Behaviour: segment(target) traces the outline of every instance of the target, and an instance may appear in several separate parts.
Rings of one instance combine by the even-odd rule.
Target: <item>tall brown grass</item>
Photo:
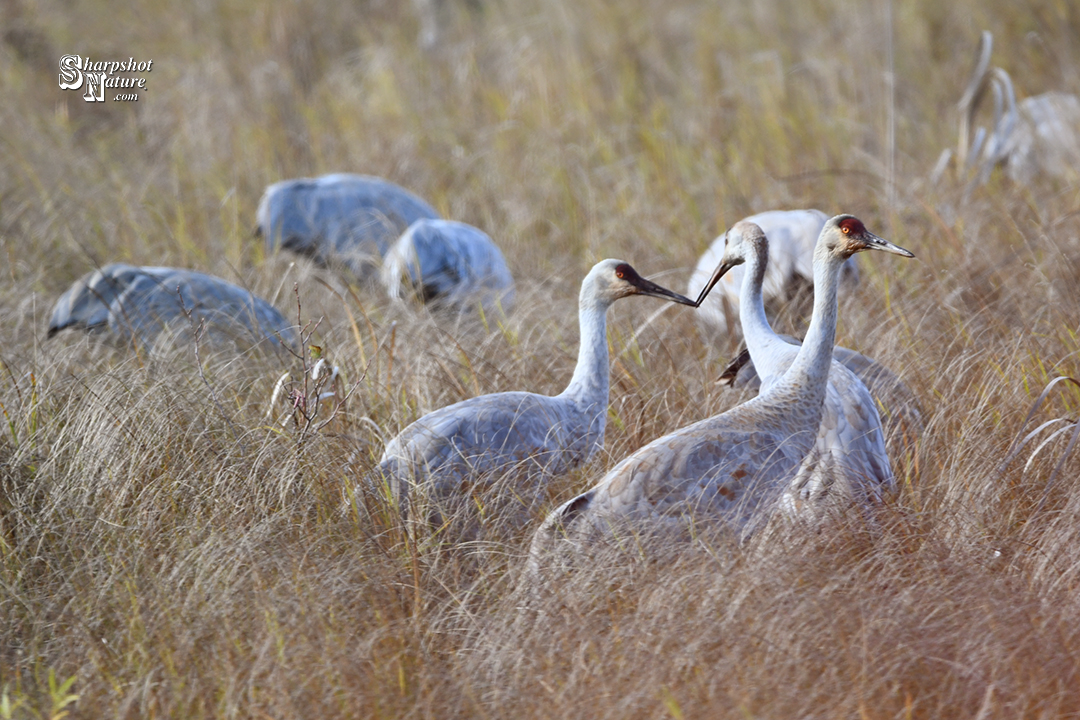
[[[1048,486],[1071,433],[1039,446],[1048,433],[1075,420],[1080,396],[1068,383],[1056,387],[1023,431],[1062,418],[1004,462],[1039,392],[1057,375],[1080,375],[1080,190],[1074,181],[1019,188],[1000,176],[968,196],[958,181],[931,189],[925,180],[940,150],[955,141],[955,107],[982,27],[995,32],[996,58],[1024,92],[1080,91],[1080,11],[1070,2],[918,1],[894,4],[896,113],[888,116],[883,4],[840,3],[473,0],[439,5],[440,41],[429,51],[419,47],[412,3],[118,3],[6,0],[0,6],[0,404],[0,717],[670,717],[1051,718],[1080,714],[1080,459],[1070,458]],[[573,370],[577,283],[596,259],[619,256],[678,290],[707,242],[735,219],[765,208],[810,206],[854,213],[919,259],[862,258],[863,285],[843,302],[839,340],[900,373],[924,405],[927,429],[913,457],[897,462],[902,487],[871,521],[843,513],[822,530],[777,527],[744,545],[710,534],[678,547],[627,541],[536,587],[519,582],[530,531],[546,512],[645,441],[738,402],[712,383],[734,344],[706,342],[688,309],[673,307],[644,328],[655,302],[629,299],[611,309],[612,401],[606,451],[589,468],[552,482],[524,525],[503,520],[498,496],[478,488],[470,501],[480,530],[461,539],[445,528],[404,528],[390,500],[359,484],[388,438],[428,410],[480,393],[516,389],[558,393]],[[508,316],[448,320],[389,303],[379,292],[297,258],[269,256],[251,236],[259,193],[272,180],[335,171],[373,173],[410,187],[450,217],[483,227],[504,249],[520,290]],[[190,266],[243,284],[305,322],[320,320],[313,341],[343,372],[340,394],[312,424],[265,417],[276,380],[287,370],[299,382],[304,363],[287,355],[215,353],[210,346],[139,355],[70,333],[44,340],[50,303],[81,273],[109,261]],[[90,104],[56,86],[60,54],[155,60],[139,102]],[[896,168],[896,204],[886,190],[887,168]],[[896,123],[896,156],[890,160],[889,124]]]

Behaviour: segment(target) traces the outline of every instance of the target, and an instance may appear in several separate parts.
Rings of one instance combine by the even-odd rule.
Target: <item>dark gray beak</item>
[[[739,263],[728,261],[720,264],[714,272],[710,279],[700,293],[697,299],[694,303],[694,307],[699,307],[704,300],[713,288],[725,274]]]
[[[879,250],[903,256],[909,258],[915,258],[914,254],[909,251],[894,244],[866,230],[861,239],[867,243],[866,249],[871,250]]]
[[[623,273],[623,278],[637,289],[637,294],[645,295],[659,298],[682,304],[696,307],[695,302],[680,294],[676,293],[646,279],[641,277],[638,273],[628,266],[624,266],[620,269]]]

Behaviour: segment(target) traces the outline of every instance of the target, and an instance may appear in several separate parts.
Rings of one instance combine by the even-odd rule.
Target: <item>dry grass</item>
[[[1053,718],[1080,715],[1080,459],[1070,458],[1048,485],[1071,435],[1066,431],[1031,457],[1046,432],[1002,466],[1038,393],[1058,374],[1079,376],[1080,192],[1076,184],[1018,188],[999,176],[967,197],[957,182],[932,190],[924,181],[941,148],[955,141],[954,108],[984,26],[1022,93],[1080,89],[1080,14],[1070,2],[895,3],[896,203],[891,205],[882,3],[737,3],[479,0],[442,3],[440,45],[421,51],[411,3],[368,0],[351,4],[83,3],[7,0],[0,3],[0,404],[0,717],[581,717]],[[569,378],[576,350],[577,282],[596,259],[620,256],[678,290],[705,244],[735,218],[767,208],[810,206],[853,213],[919,258],[863,257],[863,286],[843,303],[840,342],[879,359],[909,382],[928,414],[918,455],[901,464],[903,487],[868,528],[854,513],[817,532],[779,527],[741,547],[720,535],[673,548],[627,541],[533,589],[518,582],[530,531],[549,507],[592,482],[605,467],[650,439],[736,402],[711,383],[731,346],[708,347],[689,310],[673,307],[638,335],[656,302],[628,299],[611,310],[612,402],[607,449],[592,467],[553,483],[525,527],[500,519],[498,498],[478,490],[473,509],[481,527],[466,540],[434,528],[408,537],[387,500],[367,492],[344,503],[388,437],[428,410],[478,393],[524,388],[557,393]],[[453,322],[390,305],[378,292],[292,257],[267,257],[250,235],[261,188],[281,178],[345,170],[381,175],[413,189],[449,216],[484,228],[503,246],[520,289],[511,315]],[[343,371],[351,396],[335,415],[285,427],[264,418],[276,379],[303,373],[299,359],[252,353],[239,357],[199,348],[141,357],[70,334],[44,341],[48,310],[63,288],[97,262],[186,265],[243,283],[288,312],[319,323],[314,340]],[[156,61],[139,103],[94,105],[57,88],[57,61],[63,53]],[[1080,392],[1059,384],[1026,427],[1076,415]]]

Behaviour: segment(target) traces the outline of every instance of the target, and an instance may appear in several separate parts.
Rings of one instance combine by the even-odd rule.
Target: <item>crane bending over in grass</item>
[[[1029,97],[1017,104],[1011,78],[1003,69],[990,66],[993,40],[990,31],[983,31],[977,52],[974,72],[959,102],[960,124],[955,158],[957,172],[964,173],[975,170],[975,182],[985,183],[995,167],[1002,165],[1013,182],[1030,185],[1039,175],[1061,178],[1075,177],[1080,167],[1080,98],[1073,94],[1052,91]],[[994,121],[989,131],[978,127],[972,138],[972,124],[988,87],[993,91],[995,104]],[[943,150],[931,176],[932,182],[939,179],[954,156],[952,149]]]
[[[423,218],[438,219],[439,215],[430,205],[404,188],[377,177],[341,173],[312,178],[291,179],[270,185],[264,193],[257,211],[257,235],[264,236],[269,252],[281,247],[313,258],[323,264],[344,263],[356,277],[363,278],[378,265],[390,244],[415,221]]]
[[[387,444],[379,466],[379,475],[404,499],[412,484],[422,485],[438,494],[452,493],[464,483],[494,472],[512,470],[530,476],[563,474],[591,458],[603,446],[609,395],[609,361],[606,328],[606,311],[616,300],[633,295],[646,295],[693,306],[693,301],[642,278],[628,263],[608,258],[596,264],[582,282],[579,298],[580,345],[574,374],[565,390],[555,397],[526,392],[506,392],[479,396],[433,411],[413,423]]]
[[[487,313],[498,307],[508,310],[514,298],[514,282],[502,253],[487,234],[469,224],[445,220],[421,219],[413,223],[386,254],[381,273],[381,279],[391,298],[399,299],[409,293],[432,305],[464,309],[479,301]]]
[[[787,302],[812,283],[813,275],[812,263],[815,244],[829,216],[816,209],[766,211],[746,218],[741,222],[750,222],[759,226],[769,239],[770,249],[770,262],[763,279],[763,290],[765,303]],[[744,270],[736,266],[723,280],[717,291],[708,296],[699,309],[699,322],[719,337],[738,329],[739,299]],[[716,238],[699,260],[689,281],[687,291],[690,296],[696,297],[708,281],[724,252],[726,233]],[[844,263],[841,273],[841,281],[844,286],[856,286],[859,281],[859,272],[854,257]]]
[[[815,446],[829,379],[836,328],[839,276],[844,262],[857,252],[874,248],[912,258],[912,254],[867,231],[861,221],[851,215],[839,215],[826,222],[814,252],[814,309],[806,339],[787,371],[762,394],[720,415],[699,422],[653,441],[619,463],[589,490],[563,504],[549,515],[534,536],[531,554],[534,565],[557,546],[562,535],[578,542],[590,542],[612,523],[642,521],[679,526],[687,519],[699,514],[722,520],[735,530],[748,531],[771,513],[799,474]],[[758,263],[756,283],[763,282],[765,267]],[[753,299],[745,295],[742,300],[749,305]]]
[[[269,342],[272,346],[297,345],[296,323],[291,323],[273,306],[244,289],[219,278],[190,270],[166,267],[137,267],[124,264],[111,264],[85,275],[74,283],[56,302],[48,328],[48,338],[66,328],[75,327],[96,334],[108,332],[122,341],[129,341],[134,337],[143,346],[151,346],[163,329],[192,330],[191,322],[204,322],[211,339],[229,338],[251,344]]]

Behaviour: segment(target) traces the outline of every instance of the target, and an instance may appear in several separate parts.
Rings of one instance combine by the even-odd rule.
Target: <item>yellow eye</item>
[[[846,226],[842,226],[842,232],[845,234],[850,234],[850,228]]]
[[[616,274],[617,278],[623,279],[622,278],[624,277],[624,273],[621,271],[617,271]]]

